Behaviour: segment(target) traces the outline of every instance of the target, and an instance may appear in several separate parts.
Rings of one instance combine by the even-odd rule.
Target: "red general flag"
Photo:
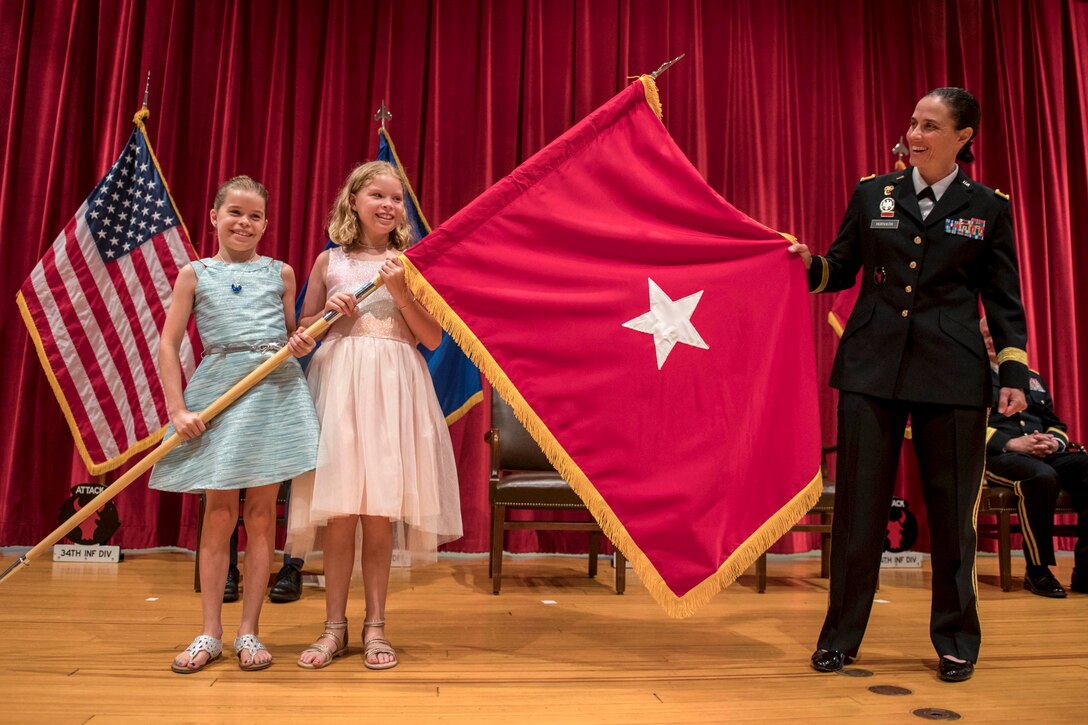
[[[409,285],[500,391],[615,544],[626,554],[654,597],[674,616],[686,616],[740,574],[807,511],[820,494],[817,388],[807,286],[803,266],[786,252],[787,239],[737,211],[710,188],[674,143],[659,119],[656,87],[645,76],[534,156],[406,253]]]
[[[159,340],[174,281],[180,268],[196,256],[148,141],[143,123],[147,109],[135,115],[135,128],[120,155],[25,280],[16,299],[49,381],[63,410],[84,463],[93,476],[118,467],[136,453],[157,443],[169,419],[156,365]],[[183,375],[186,380],[195,368],[197,339],[192,325],[181,349]]]

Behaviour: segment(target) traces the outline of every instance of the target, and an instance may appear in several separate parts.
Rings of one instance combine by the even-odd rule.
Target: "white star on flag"
[[[702,290],[677,300],[671,300],[652,279],[648,277],[649,289],[649,311],[622,324],[627,328],[653,335],[656,351],[658,369],[660,370],[674,347],[679,342],[703,349],[710,349],[689,320],[703,294]]]

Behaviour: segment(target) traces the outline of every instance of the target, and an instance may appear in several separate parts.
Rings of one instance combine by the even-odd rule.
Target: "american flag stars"
[[[138,141],[129,144],[126,151],[103,178],[90,197],[86,217],[88,228],[104,261],[112,261],[130,253],[162,231],[179,224],[171,205],[167,205],[167,192],[142,136],[138,135]]]

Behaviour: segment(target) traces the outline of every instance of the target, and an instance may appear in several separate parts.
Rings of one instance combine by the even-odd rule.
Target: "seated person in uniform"
[[[1053,532],[1055,506],[1060,489],[1068,490],[1079,513],[1071,588],[1074,592],[1088,593],[1088,457],[1082,449],[1072,450],[1064,423],[1055,414],[1049,390],[1038,371],[1030,370],[1027,410],[1007,417],[996,412],[996,402],[987,423],[986,478],[991,486],[1004,486],[1014,489],[1019,497],[1019,517],[1023,534],[1023,548],[1027,565],[1024,582],[1025,589],[1040,596],[1062,598],[1068,595],[1048,567],[1055,565]],[[995,352],[986,322],[982,318],[980,326],[992,364],[996,368]],[[998,393],[998,381],[994,374],[994,394]]]

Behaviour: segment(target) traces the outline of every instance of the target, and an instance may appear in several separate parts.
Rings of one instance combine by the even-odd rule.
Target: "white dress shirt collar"
[[[927,186],[931,186],[935,197],[938,202],[955,179],[959,172],[959,167],[955,163],[953,169],[950,174],[931,185],[927,184],[922,177],[917,167],[912,167],[912,178],[916,194],[922,191]]]

